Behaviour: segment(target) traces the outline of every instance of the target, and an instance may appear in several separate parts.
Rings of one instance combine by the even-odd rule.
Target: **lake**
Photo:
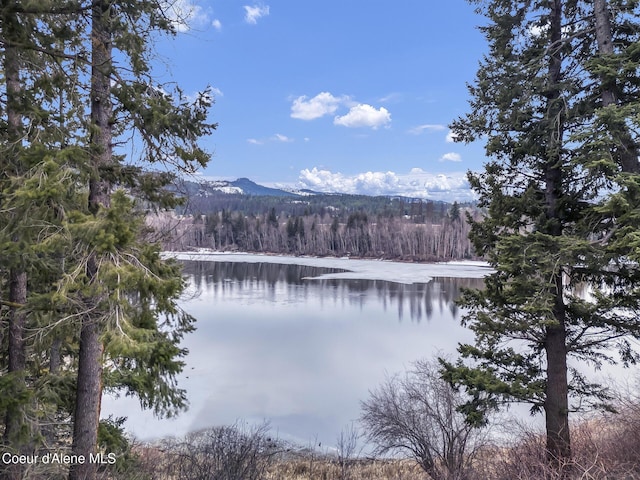
[[[103,415],[128,416],[126,426],[138,439],[146,440],[239,421],[256,422],[268,421],[278,437],[304,444],[334,445],[341,430],[359,417],[361,400],[388,375],[404,371],[416,360],[437,355],[454,354],[459,341],[472,341],[473,334],[459,325],[459,311],[454,302],[461,287],[476,287],[482,285],[481,279],[413,275],[416,283],[400,283],[377,279],[342,278],[347,268],[323,268],[317,266],[273,263],[285,260],[270,257],[267,264],[257,260],[250,263],[239,258],[232,261],[185,261],[184,272],[190,285],[181,306],[198,319],[196,331],[185,338],[183,344],[190,351],[179,384],[188,391],[190,409],[175,419],[156,420],[150,412],[141,412],[135,399],[104,397]],[[391,264],[378,263],[387,274]],[[399,265],[399,270],[408,271],[413,267]],[[351,269],[356,260],[344,264]],[[457,269],[464,274],[464,265]]]

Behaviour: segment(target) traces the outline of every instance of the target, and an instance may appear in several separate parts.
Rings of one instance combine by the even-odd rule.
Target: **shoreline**
[[[486,262],[478,261],[458,261],[431,263],[415,263],[384,260],[362,259],[355,259],[347,257],[319,257],[293,256],[236,252],[231,253],[205,250],[194,252],[162,252],[163,257],[186,261],[236,262],[243,263],[266,263],[317,267],[343,270],[343,272],[330,273],[312,277],[306,277],[305,280],[345,279],[352,280],[378,280],[404,284],[428,283],[435,277],[464,278],[483,278],[494,271]]]

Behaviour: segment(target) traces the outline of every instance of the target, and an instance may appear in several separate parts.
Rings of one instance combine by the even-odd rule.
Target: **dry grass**
[[[275,457],[269,463],[261,479],[266,480],[428,480],[429,478],[413,460],[405,459],[352,459],[342,465],[333,456],[306,451]],[[136,453],[139,461],[137,465],[138,473],[142,474],[141,478],[157,480],[173,480],[179,477],[167,473],[171,470],[166,463],[171,461],[167,454],[155,447],[145,446],[137,446]],[[223,475],[219,478],[228,478]]]
[[[428,478],[424,472],[419,468],[415,461],[409,460],[388,460],[376,459],[351,461],[345,470],[337,462],[328,458],[314,459],[281,460],[274,462],[264,480],[416,480]]]
[[[566,465],[554,465],[547,462],[544,435],[534,431],[528,426],[510,426],[510,441],[495,445],[483,447],[473,462],[473,471],[463,480],[640,480],[640,403],[629,402],[620,409],[622,413],[595,415],[577,422],[572,428],[572,441],[573,461]],[[368,459],[351,457],[341,464],[336,456],[306,448],[294,449],[288,448],[262,457],[260,480],[430,480],[429,476],[412,459]],[[136,449],[137,463],[135,476],[121,475],[118,479],[171,480],[180,476],[168,474],[175,453],[169,449],[138,445]],[[244,477],[224,476],[207,476],[198,478],[235,479]]]
[[[476,462],[475,469],[477,479],[490,478],[494,480],[554,480],[558,479],[577,480],[640,480],[640,410],[627,408],[621,414],[606,414],[585,419],[573,425],[571,433],[573,461],[565,464],[549,462],[546,455],[544,435],[524,428],[514,432],[514,440],[507,445],[495,446],[484,450]]]

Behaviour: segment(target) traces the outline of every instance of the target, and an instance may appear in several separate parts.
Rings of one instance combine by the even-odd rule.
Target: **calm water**
[[[189,431],[244,420],[251,422],[269,421],[279,436],[306,444],[314,441],[332,446],[341,429],[359,416],[359,402],[388,375],[405,370],[415,360],[438,354],[454,354],[458,341],[472,341],[473,336],[459,325],[459,311],[453,303],[461,287],[474,287],[483,284],[479,279],[436,278],[427,284],[410,285],[368,280],[312,280],[304,278],[337,271],[313,267],[290,265],[211,262],[184,262],[190,286],[182,307],[198,319],[196,331],[183,342],[190,351],[180,385],[188,390],[190,410],[173,420],[157,420],[146,412],[140,412],[134,399],[104,399],[102,413],[129,417],[126,427],[141,439],[183,434]]]

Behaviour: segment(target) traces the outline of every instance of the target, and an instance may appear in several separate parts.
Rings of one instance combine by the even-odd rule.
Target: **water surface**
[[[188,391],[190,410],[174,420],[156,420],[146,412],[140,412],[134,399],[105,400],[103,412],[129,417],[127,428],[140,438],[149,439],[169,435],[181,435],[189,431],[244,420],[251,422],[269,421],[279,436],[302,443],[334,444],[340,430],[359,416],[360,401],[388,375],[406,370],[413,361],[439,354],[454,354],[458,342],[473,340],[471,333],[459,325],[459,312],[454,302],[461,287],[479,287],[483,280],[458,278],[434,278],[430,283],[402,284],[378,280],[313,280],[308,278],[337,271],[308,266],[253,263],[185,262],[185,272],[190,286],[182,307],[198,319],[197,330],[186,338],[183,344],[190,351],[180,385]]]

